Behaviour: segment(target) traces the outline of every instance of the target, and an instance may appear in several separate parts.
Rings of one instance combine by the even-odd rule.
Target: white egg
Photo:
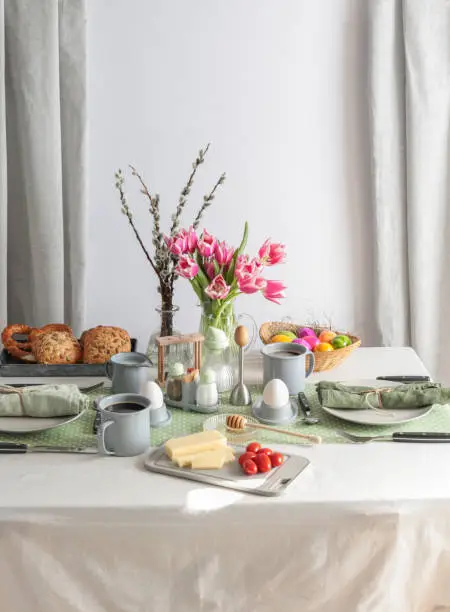
[[[271,379],[266,385],[264,389],[263,396],[263,400],[266,405],[274,409],[282,408],[284,406],[289,402],[289,393],[288,388],[284,382],[280,379]]]
[[[156,382],[152,381],[148,381],[143,385],[142,394],[150,400],[151,404],[151,409],[156,409],[160,408],[163,404],[164,400],[162,390]]]

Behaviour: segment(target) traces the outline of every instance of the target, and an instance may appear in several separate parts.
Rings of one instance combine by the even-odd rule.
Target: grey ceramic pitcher
[[[287,385],[290,395],[295,395],[304,390],[305,384],[305,379],[313,372],[315,361],[313,353],[305,347],[299,344],[283,343],[276,343],[267,345],[262,349],[264,378],[264,386],[272,379],[280,379]],[[309,366],[305,373],[305,361],[306,355],[310,355]]]
[[[143,354],[135,352],[126,352],[114,355],[106,365],[106,370],[108,377],[112,379],[112,391],[114,394],[121,393],[141,393],[144,385],[148,380],[151,363],[147,356]]]

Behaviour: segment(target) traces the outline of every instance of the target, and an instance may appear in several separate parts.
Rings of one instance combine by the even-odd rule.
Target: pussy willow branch
[[[149,190],[141,175],[134,166],[129,165],[133,175],[137,177],[141,185],[141,192],[149,199],[149,210],[154,220],[154,229],[153,233],[154,237],[153,244],[157,250],[161,249],[163,242],[163,236],[160,229],[159,195],[156,194],[153,198],[149,191]]]
[[[118,170],[115,176],[116,180],[115,186],[118,189],[122,206],[122,213],[126,216],[131,227],[135,235],[138,242],[146,257],[161,282],[161,276],[145,246],[134,223],[132,214],[128,206],[125,194],[123,189],[124,179],[123,175],[121,170]]]
[[[216,190],[219,186],[223,184],[226,179],[226,175],[227,174],[223,173],[218,180],[209,194],[205,195],[203,198],[203,204],[200,209],[194,221],[193,225],[194,229],[197,229],[204,213],[207,207],[209,207],[214,199],[215,195],[214,195]]]
[[[176,211],[172,218],[172,225],[170,231],[170,235],[173,236],[179,228],[181,216],[183,210],[187,202],[187,197],[190,193],[194,180],[195,175],[199,166],[203,163],[210,146],[209,142],[204,151],[201,148],[196,159],[193,163],[193,169],[185,186],[180,194],[179,201]]]

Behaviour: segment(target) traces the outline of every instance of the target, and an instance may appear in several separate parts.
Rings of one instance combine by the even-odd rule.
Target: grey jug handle
[[[305,357],[310,354],[309,365],[305,374],[305,378],[308,378],[312,373],[314,369],[315,363],[315,357],[312,351],[308,350],[305,354]]]
[[[107,374],[108,378],[112,380],[113,376],[113,372],[112,371],[113,365],[110,360],[105,364],[106,376]]]

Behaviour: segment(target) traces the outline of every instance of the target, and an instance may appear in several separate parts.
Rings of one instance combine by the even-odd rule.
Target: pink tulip
[[[250,259],[247,255],[240,255],[237,259],[235,270],[235,275],[237,280],[245,279],[259,275],[262,270],[262,267],[257,259],[255,258]]]
[[[228,266],[233,258],[234,253],[234,249],[226,244],[226,242],[217,242],[215,249],[215,258],[217,262],[220,266]]]
[[[196,250],[198,242],[198,237],[194,228],[191,226],[186,233],[187,242],[187,246],[189,253],[193,253]]]
[[[285,298],[284,289],[285,291],[286,287],[281,281],[269,280],[266,285],[264,289],[263,294],[266,299],[278,304],[280,304],[280,299]]]
[[[241,292],[248,294],[252,294],[265,289],[267,282],[264,278],[254,275],[247,275],[241,277],[238,281],[238,286]]]
[[[228,295],[230,291],[230,286],[227,285],[223,276],[221,275],[217,275],[210,284],[205,290],[205,294],[209,297],[214,300],[225,299]]]
[[[207,258],[212,257],[214,253],[217,241],[215,237],[208,233],[205,229],[202,233],[197,245],[198,250],[201,256]]]
[[[272,243],[268,238],[263,244],[259,250],[258,254],[262,264],[267,266],[276,265],[274,264],[284,263],[286,259],[285,245],[278,243]]]
[[[204,264],[204,267],[207,275],[211,280],[214,279],[215,275],[216,275],[215,271],[215,267],[213,263],[212,262],[208,262]]]
[[[199,269],[198,265],[193,258],[187,255],[181,255],[179,259],[178,263],[175,269],[176,273],[180,276],[190,280],[194,278],[198,273]]]
[[[164,235],[164,239],[168,249],[172,254],[178,257],[186,253],[188,249],[187,235],[185,230],[181,230],[179,233],[172,237]]]

